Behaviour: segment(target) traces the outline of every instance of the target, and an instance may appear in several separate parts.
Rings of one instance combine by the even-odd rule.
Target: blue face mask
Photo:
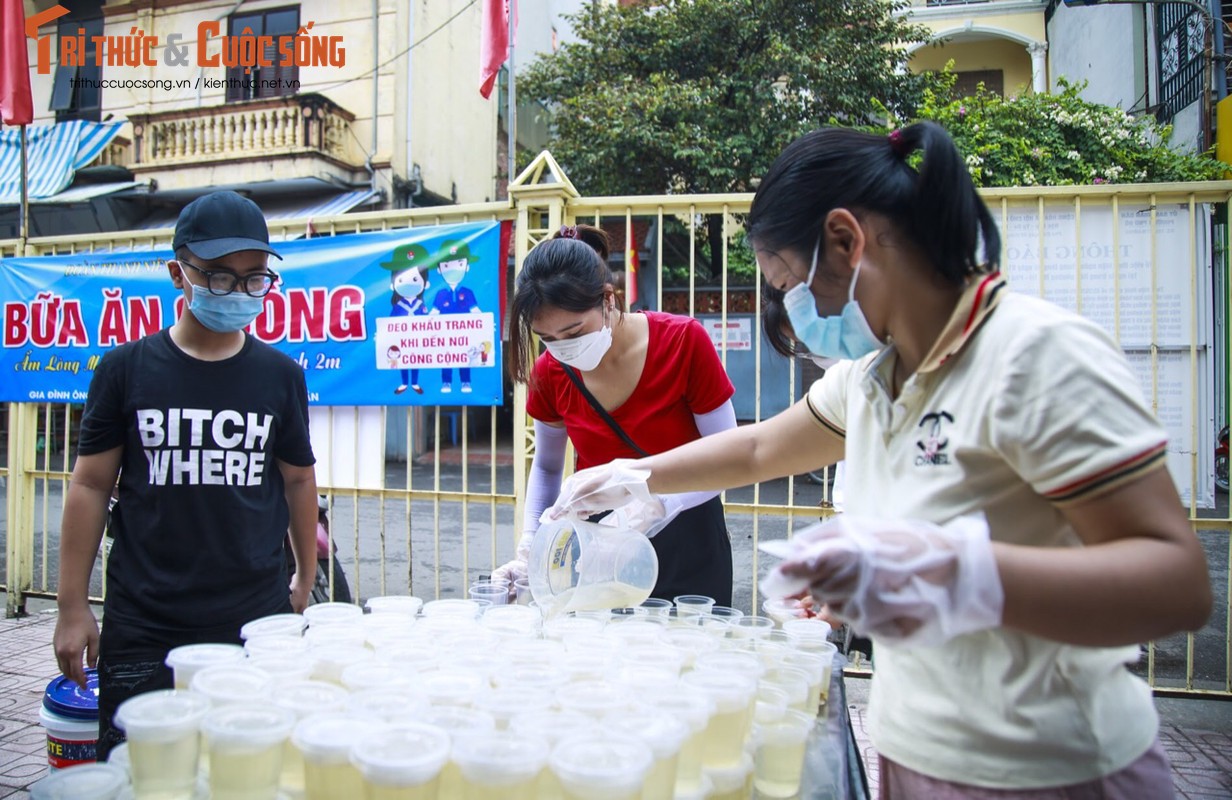
[[[818,314],[811,286],[817,268],[820,244],[820,239],[813,253],[811,266],[806,281],[794,287],[784,295],[783,304],[796,337],[815,355],[829,358],[854,360],[882,348],[885,344],[876,337],[854,298],[854,290],[860,267],[856,267],[849,290],[848,300],[839,316],[822,317]]]
[[[193,284],[185,278],[189,287],[190,297],[189,309],[198,322],[208,329],[218,333],[232,333],[240,330],[252,322],[263,311],[264,297],[254,297],[239,291],[226,295],[213,295],[206,288]]]

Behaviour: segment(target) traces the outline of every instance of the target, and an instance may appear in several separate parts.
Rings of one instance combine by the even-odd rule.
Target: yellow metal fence
[[[1230,550],[1227,494],[1209,491],[1216,422],[1225,422],[1228,353],[1227,204],[1232,197],[1232,182],[1195,184],[1001,189],[984,193],[1003,230],[1003,266],[1015,290],[1041,294],[1094,318],[1114,333],[1140,371],[1145,394],[1173,433],[1169,467],[1187,493],[1191,520],[1207,552],[1218,606],[1205,629],[1148,644],[1141,670],[1158,692],[1232,697],[1232,631],[1229,627]],[[376,595],[413,593],[426,598],[464,595],[471,581],[512,557],[533,441],[525,414],[525,388],[514,386],[511,403],[501,408],[381,407],[387,453],[383,489],[320,488],[331,500],[332,533],[343,572],[357,601]],[[740,233],[751,195],[624,197],[581,197],[549,154],[543,154],[511,185],[509,202],[357,214],[313,222],[317,236],[483,220],[513,220],[515,264],[562,225],[588,221],[625,234],[617,253],[631,245],[642,254],[637,307],[676,311],[705,320],[737,388],[737,410],[742,422],[763,419],[798,398],[815,374],[808,362],[783,359],[768,349],[758,327],[763,298]],[[6,611],[11,615],[22,612],[26,597],[55,597],[60,508],[67,484],[80,405],[11,402],[1,420],[7,441],[0,473],[7,494],[0,526],[4,540]],[[790,536],[792,527],[832,513],[829,470],[725,492],[736,567],[735,605],[750,613],[757,606],[758,542]],[[27,256],[170,246],[170,230],[30,240],[23,249]],[[313,425],[350,425],[357,408],[319,409]],[[274,239],[304,236],[306,222],[272,225]],[[719,258],[708,260],[707,230],[721,230]],[[104,555],[100,554],[91,594],[102,596]],[[2,241],[0,256],[16,256],[20,242]]]

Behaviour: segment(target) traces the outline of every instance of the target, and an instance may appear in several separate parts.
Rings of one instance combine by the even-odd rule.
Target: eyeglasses
[[[263,297],[273,289],[279,279],[279,274],[272,272],[261,272],[240,276],[228,270],[205,270],[183,259],[177,259],[180,264],[191,268],[206,277],[206,289],[213,295],[228,295],[239,290],[250,296]]]

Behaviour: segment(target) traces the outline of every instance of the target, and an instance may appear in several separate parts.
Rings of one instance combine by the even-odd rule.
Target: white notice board
[[[1210,217],[1208,207],[1198,204],[1192,223],[1188,204],[1157,205],[1153,239],[1151,209],[1144,204],[1120,204],[1115,227],[1111,206],[1082,206],[1080,213],[1069,199],[1039,210],[1037,205],[1010,206],[1002,230],[1004,250],[1003,271],[1014,291],[1039,296],[1088,318],[1105,328],[1119,343],[1139,377],[1142,392],[1169,433],[1168,466],[1184,502],[1188,504],[1194,484],[1194,456],[1197,452],[1197,506],[1208,509],[1214,505],[1213,452],[1214,444],[1212,324],[1212,279],[1209,253]]]
[[[310,435],[316,462],[315,468],[317,485],[340,489],[383,489],[385,440],[383,408],[378,406],[309,406]]]

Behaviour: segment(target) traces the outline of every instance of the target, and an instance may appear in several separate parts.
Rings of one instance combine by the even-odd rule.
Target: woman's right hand
[[[635,500],[650,504],[657,500],[646,485],[650,475],[650,470],[638,466],[636,459],[617,459],[607,464],[578,471],[564,481],[555,504],[544,512],[543,520],[555,520],[565,518],[586,518],[602,512],[620,508]]]

